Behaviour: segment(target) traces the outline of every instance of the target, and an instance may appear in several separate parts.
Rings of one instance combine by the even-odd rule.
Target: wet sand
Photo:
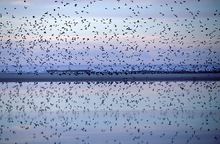
[[[143,74],[135,74],[115,73],[110,73],[112,74],[105,73],[101,73],[85,74],[87,73],[79,74],[64,74],[36,73],[24,73],[20,74],[14,73],[0,73],[0,82],[49,82],[70,81],[220,81],[220,73],[168,73],[164,74],[160,73],[156,73],[150,74],[151,73]]]

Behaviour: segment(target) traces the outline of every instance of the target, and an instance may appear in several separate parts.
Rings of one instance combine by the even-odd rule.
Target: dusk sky
[[[220,46],[219,42],[220,36],[220,0],[178,0],[174,1],[166,0],[139,0],[135,1],[129,0],[92,0],[94,1],[81,0],[1,0],[0,5],[0,65],[28,65],[31,67],[42,65],[42,66],[61,65],[95,65],[100,64],[121,65],[136,64],[134,65],[155,64],[219,64]]]

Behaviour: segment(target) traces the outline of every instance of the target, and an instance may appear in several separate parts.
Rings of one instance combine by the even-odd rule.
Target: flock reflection
[[[39,83],[0,83],[0,141],[3,143],[55,143],[112,143],[169,143],[220,143],[220,82],[126,82],[128,83],[120,82],[43,82]]]

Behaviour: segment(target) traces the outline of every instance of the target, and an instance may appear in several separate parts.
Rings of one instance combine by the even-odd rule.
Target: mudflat
[[[15,73],[0,73],[0,82],[46,82],[67,81],[220,81],[220,73],[164,73],[166,74],[160,73],[148,73],[142,74],[140,73],[136,74],[116,73],[99,73],[85,74],[87,73],[79,74],[70,74],[72,73],[66,74],[60,74],[56,73],[52,74],[48,73],[19,73],[21,74]]]

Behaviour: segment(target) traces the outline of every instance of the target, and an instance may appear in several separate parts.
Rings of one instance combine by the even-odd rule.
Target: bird
[[[159,73],[165,75],[179,73],[193,73],[207,71],[215,72],[219,70],[219,24],[219,8],[202,9],[204,5],[213,6],[209,2],[197,1],[177,1],[157,3],[152,1],[148,2],[128,0],[96,1],[76,1],[56,0],[42,4],[37,1],[24,0],[18,3],[7,1],[1,7],[0,19],[0,50],[1,74],[13,72],[20,76],[30,73],[37,76],[47,73],[49,69],[49,75],[58,77],[67,76],[103,77],[145,73],[155,74]],[[132,78],[121,81],[88,81],[16,82],[0,82],[0,109],[2,122],[0,126],[1,143],[29,143],[33,142],[52,143],[97,143],[97,139],[101,143],[155,143],[159,141],[165,143],[178,143],[180,138],[185,143],[219,143],[219,113],[220,105],[218,93],[220,85],[218,81],[136,81]],[[29,139],[22,139],[26,134]],[[43,9],[34,6],[39,4]],[[191,7],[192,2],[197,7]],[[208,140],[204,135],[209,136]],[[78,71],[73,72],[76,68]]]

